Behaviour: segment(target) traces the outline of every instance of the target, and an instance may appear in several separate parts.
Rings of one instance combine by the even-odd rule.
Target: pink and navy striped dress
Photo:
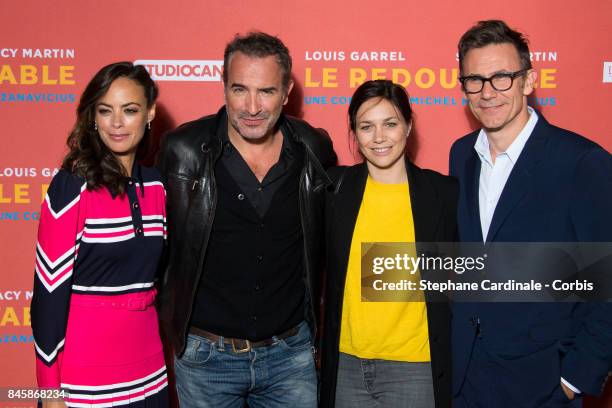
[[[133,177],[127,181],[127,190],[124,196],[112,196],[108,189],[88,190],[84,179],[63,170],[53,178],[42,206],[36,251],[34,291],[31,310],[31,321],[35,341],[37,376],[39,388],[62,388],[66,394],[65,403],[71,407],[108,407],[115,406],[146,407],[168,407],[167,377],[154,302],[155,294],[154,282],[158,268],[166,235],[165,204],[165,190],[156,170],[135,165]]]

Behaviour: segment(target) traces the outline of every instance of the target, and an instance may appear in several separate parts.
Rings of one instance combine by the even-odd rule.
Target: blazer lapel
[[[338,252],[338,258],[342,264],[339,270],[345,271],[348,264],[351,243],[354,229],[362,201],[368,174],[366,165],[364,163],[354,168],[347,168],[342,183],[337,190],[334,202],[334,218],[333,222],[336,224],[335,233],[332,239]],[[345,281],[336,282],[343,286]]]
[[[432,242],[436,241],[435,236],[440,219],[441,206],[440,199],[433,187],[420,168],[408,161],[406,161],[409,185],[409,189],[415,233],[415,240],[418,242]]]
[[[532,187],[532,175],[534,167],[536,167],[542,159],[545,153],[546,135],[545,128],[548,124],[540,114],[537,124],[519,157],[506,183],[494,212],[490,227],[485,241],[490,242],[494,240],[500,229],[512,211],[524,196]]]
[[[462,237],[462,241],[475,242],[483,242],[481,223],[480,221],[479,202],[479,183],[481,167],[481,162],[476,152],[472,149],[470,153],[470,156],[466,162],[465,184],[466,194],[466,205],[469,219],[467,221],[464,225],[469,227],[469,233]]]

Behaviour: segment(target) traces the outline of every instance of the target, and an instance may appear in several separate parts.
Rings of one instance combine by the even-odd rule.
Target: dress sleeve
[[[36,353],[36,367],[38,386],[42,388],[60,388],[60,370],[66,330],[74,265],[78,249],[78,244],[84,228],[84,204],[82,199],[86,184],[83,179],[62,170],[53,178],[41,207],[40,219],[36,249],[35,273],[31,312],[31,321]]]

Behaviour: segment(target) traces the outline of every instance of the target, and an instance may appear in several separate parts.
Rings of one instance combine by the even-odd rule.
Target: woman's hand
[[[61,399],[47,400],[43,400],[42,405],[43,408],[65,408],[67,407],[64,401],[60,398]]]

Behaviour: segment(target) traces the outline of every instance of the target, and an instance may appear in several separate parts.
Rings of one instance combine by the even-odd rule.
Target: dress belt
[[[133,311],[141,311],[145,310],[150,306],[154,304],[157,292],[156,289],[152,289],[145,292],[141,292],[119,295],[80,295],[73,294],[71,297],[71,304],[76,306],[102,308],[123,309]]]
[[[273,337],[257,341],[252,341],[244,339],[230,338],[218,335],[193,326],[189,330],[190,333],[207,339],[213,342],[218,343],[221,338],[224,344],[232,346],[232,350],[236,353],[242,353],[249,352],[252,348],[268,346],[275,344],[280,339],[285,339],[299,333],[299,324],[282,333]]]

